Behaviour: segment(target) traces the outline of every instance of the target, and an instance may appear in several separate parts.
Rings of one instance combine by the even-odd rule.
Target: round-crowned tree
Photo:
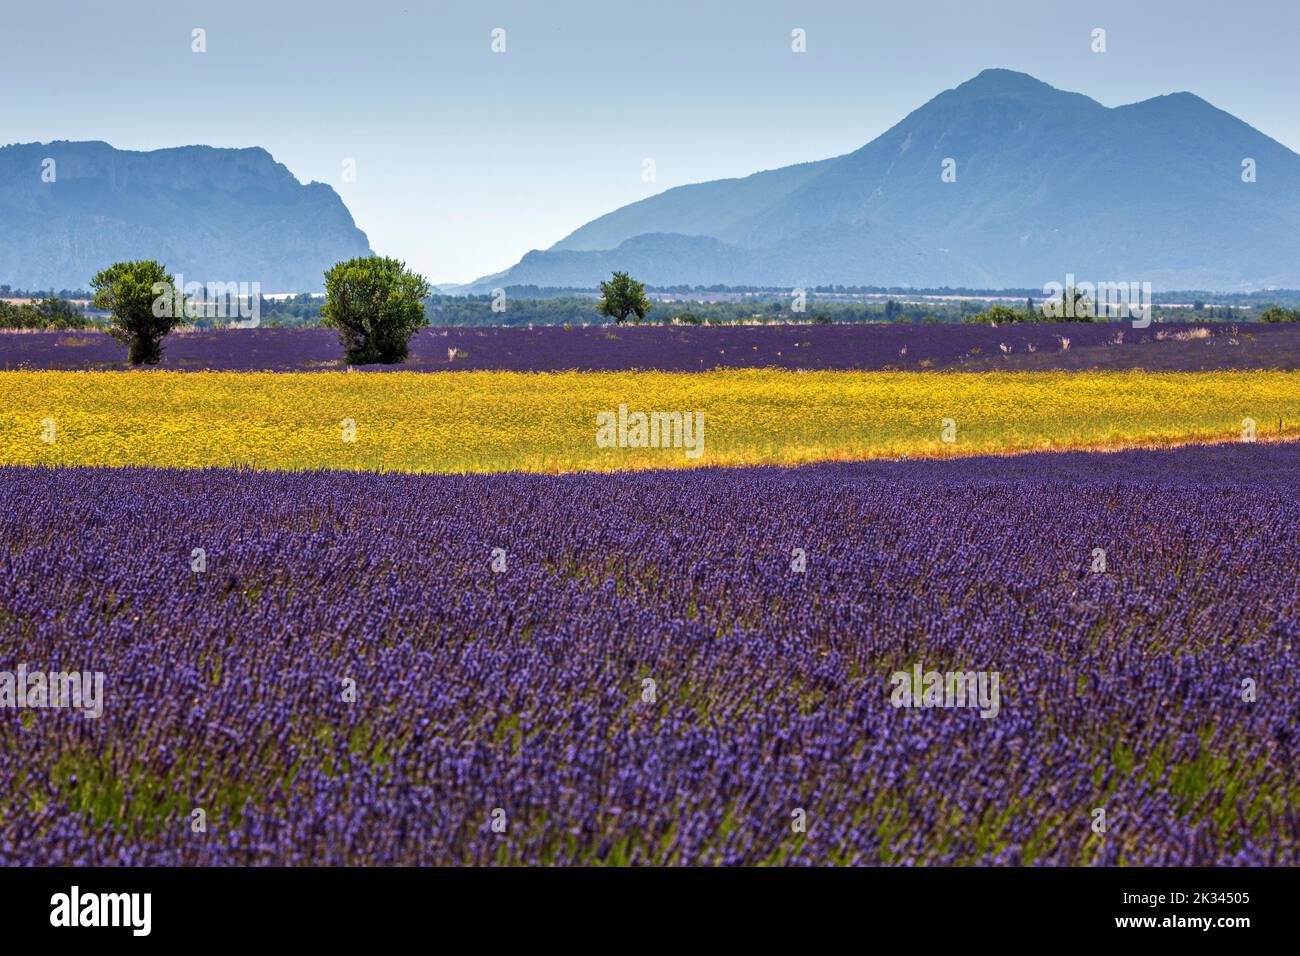
[[[128,359],[133,364],[157,364],[161,359],[163,338],[185,320],[185,305],[183,293],[175,287],[173,278],[164,266],[153,260],[118,262],[94,276],[90,284],[94,293],[93,306],[110,312],[110,333],[118,340],[128,345]]]
[[[410,337],[427,323],[424,307],[430,288],[424,277],[407,269],[403,262],[389,258],[373,256],[352,259],[335,265],[325,273],[326,300],[321,313],[324,323],[336,329],[350,364],[400,363],[407,358]]]
[[[621,324],[631,315],[635,316],[635,322],[639,324],[651,309],[651,304],[645,294],[644,284],[633,279],[625,272],[614,272],[610,281],[600,283],[602,298],[597,307],[598,313],[614,318],[617,324]]]

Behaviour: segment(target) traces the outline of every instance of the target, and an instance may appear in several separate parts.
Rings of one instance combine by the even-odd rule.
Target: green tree
[[[1010,324],[1025,321],[1025,315],[1001,304],[994,304],[986,311],[963,317],[963,322],[969,323],[1002,324]]]
[[[614,272],[610,281],[600,283],[602,298],[596,309],[600,314],[614,318],[617,324],[622,324],[630,314],[635,316],[637,325],[644,319],[651,308],[651,304],[645,294],[643,283],[633,280],[624,272]]]
[[[1288,310],[1277,306],[1273,306],[1265,310],[1260,317],[1261,321],[1269,323],[1295,322],[1300,321],[1300,311],[1296,310]]]
[[[89,319],[67,299],[58,296],[43,300],[36,305],[36,309],[41,317],[45,328],[54,329],[79,329],[86,328],[91,325]]]
[[[1062,291],[1058,299],[1044,299],[1040,312],[1031,321],[1055,322],[1059,323],[1072,322],[1094,322],[1095,303],[1092,298],[1074,287]]]
[[[1062,291],[1059,302],[1056,306],[1053,320],[1060,322],[1093,322],[1093,302],[1082,292],[1072,287]]]
[[[185,319],[185,305],[183,293],[175,288],[174,280],[164,266],[153,260],[117,262],[91,279],[94,307],[111,312],[110,333],[118,340],[128,345],[128,359],[133,364],[157,364],[161,359],[163,338]]]
[[[404,262],[389,258],[372,256],[357,258],[336,264],[325,273],[326,302],[321,310],[322,323],[336,329],[350,364],[400,363],[408,356],[410,336],[427,324],[423,300],[429,295],[430,289],[425,277],[406,269]]]

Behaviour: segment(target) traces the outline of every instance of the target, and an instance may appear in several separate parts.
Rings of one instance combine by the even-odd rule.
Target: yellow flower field
[[[521,470],[550,472],[720,465],[789,464],[826,460],[963,455],[1055,449],[1167,445],[1193,441],[1241,440],[1245,418],[1255,421],[1259,440],[1300,436],[1300,374],[1283,372],[1151,373],[1147,372],[939,374],[935,373],[741,370],[704,373],[462,373],[0,372],[0,464],[247,466],[268,469],[367,469],[450,472]],[[597,445],[598,415],[617,411],[703,413],[703,444],[697,458],[680,447],[618,447],[617,425],[606,430],[615,447]]]

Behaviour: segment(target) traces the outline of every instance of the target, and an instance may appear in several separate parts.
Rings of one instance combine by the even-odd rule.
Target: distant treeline
[[[741,302],[652,302],[645,324],[731,324],[747,322],[797,322],[834,323],[908,321],[955,322],[981,306],[977,303],[955,303],[930,306],[909,306],[892,300],[880,303],[844,302],[821,302],[810,298],[803,312],[794,312],[790,295],[754,297]],[[493,326],[606,324],[612,321],[596,312],[598,300],[589,294],[538,298],[513,297],[508,294],[504,297],[434,295],[425,300],[426,314],[432,326]],[[323,300],[303,295],[293,299],[262,302],[261,324],[268,326],[308,326],[318,324]]]
[[[993,290],[962,287],[917,288],[831,285],[806,287],[804,291],[810,295],[831,296],[854,295],[890,296],[905,299],[921,296],[937,296],[978,299],[998,298],[1020,300],[1031,298],[1041,301],[1044,297],[1043,289],[1015,288]],[[1152,298],[1155,304],[1193,305],[1199,309],[1210,305],[1265,309],[1271,305],[1293,308],[1300,307],[1300,290],[1279,289],[1264,291],[1231,293],[1190,290],[1155,291]],[[744,296],[757,294],[789,299],[793,293],[790,287],[732,287],[723,285],[701,286],[654,286],[646,283],[646,291],[652,295],[665,295],[687,298],[706,295]],[[595,295],[594,290],[571,288],[556,288],[527,285],[506,287],[505,293],[512,298],[543,299]]]
[[[796,311],[788,289],[749,295],[738,301],[653,301],[645,323],[689,325],[805,322],[818,324],[899,322],[934,323],[1044,321],[1029,310],[1042,308],[1043,296],[1027,296],[1017,305],[962,299],[916,303],[895,299],[880,301],[844,301],[810,289],[803,311]],[[508,291],[504,297],[433,295],[425,300],[426,315],[432,326],[462,326],[591,325],[611,322],[597,312],[597,297],[587,294],[536,297],[512,296]],[[0,285],[0,295],[37,299],[33,304],[14,304],[0,299],[0,328],[21,329],[97,327],[102,318],[82,311],[67,298],[90,298],[86,292],[63,294],[15,292]],[[1298,321],[1300,309],[1283,307],[1292,301],[1300,306],[1300,293],[1289,299],[1280,295],[1254,301],[1255,294],[1227,297],[1244,301],[1239,304],[1200,305],[1194,308],[1152,307],[1152,319],[1161,322],[1213,321],[1217,322]],[[303,294],[288,299],[261,299],[260,325],[270,327],[311,327],[321,325],[322,297]],[[198,318],[189,324],[199,327],[222,327],[227,320]],[[707,295],[711,290],[692,290]],[[843,294],[865,294],[854,290]]]
[[[981,321],[1048,321],[1039,314],[1031,319],[1030,309],[1040,310],[1045,300],[1041,296],[1027,297],[1016,308],[984,301],[962,300],[914,303],[891,299],[871,302],[828,300],[810,294],[802,312],[795,311],[789,292],[751,296],[741,301],[707,302],[654,300],[644,323],[687,325],[808,322],[820,324],[889,322],[954,323]],[[434,295],[425,300],[426,313],[432,326],[606,325],[610,320],[597,313],[597,299],[587,294],[537,298],[513,297],[507,293],[505,297]],[[1257,306],[1203,306],[1199,309],[1153,306],[1152,317],[1154,321],[1173,322],[1201,321],[1244,322],[1260,321],[1267,307],[1279,311],[1273,301]],[[261,325],[280,327],[305,327],[319,324],[322,299],[303,295],[288,300],[262,300]]]
[[[7,284],[0,284],[0,299],[9,298],[54,299],[54,298],[87,300],[92,297],[92,293],[86,290],[71,290],[67,289],[57,290],[31,290],[15,289]]]
[[[937,296],[974,299],[1042,300],[1044,296],[1042,289],[1004,289],[996,290],[959,287],[916,288],[832,285],[807,287],[804,291],[810,296],[886,296],[904,300],[921,296]],[[1300,290],[1279,289],[1253,292],[1209,292],[1202,290],[1155,291],[1152,298],[1155,304],[1191,305],[1198,309],[1226,306],[1263,309],[1273,306],[1295,309],[1300,307]],[[652,295],[667,296],[678,300],[709,296],[733,296],[743,300],[762,299],[790,300],[793,291],[787,287],[673,286],[655,286],[646,284],[646,291]],[[505,287],[505,294],[511,300],[595,299],[598,294],[595,289],[557,288],[526,285]],[[94,294],[85,289],[37,290],[16,289],[7,284],[0,284],[0,298],[13,298],[90,300]],[[487,296],[459,296],[436,294],[429,301],[456,300],[485,300]],[[311,302],[311,294],[303,294],[280,303]]]
[[[0,299],[0,329],[78,329],[92,327],[95,323],[71,302],[59,295],[29,303],[16,304]]]

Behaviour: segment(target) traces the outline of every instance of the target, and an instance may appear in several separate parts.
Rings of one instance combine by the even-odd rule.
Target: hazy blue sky
[[[1017,69],[1112,106],[1179,90],[1192,91],[1300,151],[1295,39],[1300,33],[1300,4],[1293,0],[977,0],[914,0],[885,2],[738,0],[478,0],[462,2],[290,0],[40,0],[0,0],[0,142],[100,139],[130,150],[193,144],[265,147],[303,181],[327,181],[339,191],[377,252],[405,259],[436,281],[463,281],[507,267],[532,248],[545,248],[592,217],[669,187],[846,153],[869,141],[928,99],[991,66]],[[1092,54],[1090,35],[1095,26],[1107,29],[1108,52]],[[807,31],[807,54],[791,53],[791,29]],[[207,30],[207,53],[191,53],[191,30]],[[506,53],[491,52],[491,30],[506,30]],[[658,182],[642,182],[644,158],[654,158]],[[355,158],[356,182],[342,182],[342,163]]]

